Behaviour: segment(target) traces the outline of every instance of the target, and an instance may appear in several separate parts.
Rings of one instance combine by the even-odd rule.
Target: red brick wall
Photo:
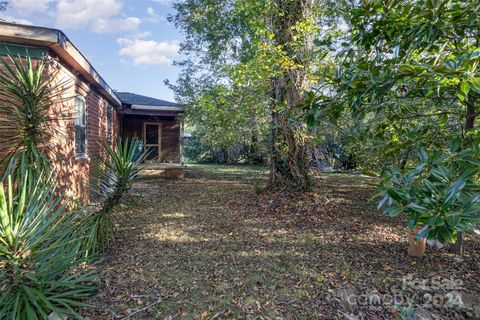
[[[161,130],[162,130],[161,139],[161,162],[167,162],[178,163],[181,161],[180,156],[180,125],[178,121],[162,121]]]
[[[55,80],[61,83],[68,81],[62,94],[62,99],[58,99],[52,106],[51,110],[54,120],[51,126],[55,130],[50,143],[53,150],[53,165],[58,175],[60,184],[69,195],[77,199],[85,201],[89,201],[89,185],[98,167],[98,158],[101,152],[100,142],[115,139],[119,132],[118,119],[114,108],[111,115],[112,124],[109,135],[107,123],[108,101],[92,86],[71,71],[64,64],[56,63],[59,70]],[[76,96],[82,96],[86,102],[87,124],[87,156],[83,158],[77,158],[75,152],[75,129],[74,124],[75,106],[74,102]],[[1,159],[6,156],[4,154],[0,154]]]
[[[64,141],[59,146],[61,157],[57,163],[57,171],[61,177],[61,180],[74,196],[84,200],[88,200],[89,187],[92,187],[90,182],[95,175],[99,165],[98,161],[100,156],[103,156],[101,143],[105,141],[112,143],[118,136],[118,128],[115,109],[110,105],[112,108],[110,134],[107,122],[109,103],[98,91],[77,77],[70,75],[75,84],[71,89],[70,95],[73,96],[62,108],[69,110],[75,110],[74,101],[74,96],[81,96],[86,100],[87,134],[87,157],[77,157],[75,154],[75,134],[74,119],[68,119],[64,125],[67,127],[67,135]],[[67,69],[65,73],[68,74]]]

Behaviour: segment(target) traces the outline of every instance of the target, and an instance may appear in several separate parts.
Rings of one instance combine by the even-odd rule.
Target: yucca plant
[[[84,259],[84,246],[76,231],[74,220],[75,214],[65,212],[66,203],[63,198],[59,197],[52,178],[33,178],[32,169],[26,161],[20,162],[21,174],[15,183],[9,175],[0,185],[0,319],[46,319],[51,312],[80,318],[73,308],[84,305],[81,300],[91,293],[94,274]]]
[[[70,118],[71,114],[63,112],[53,112],[53,104],[64,102],[64,95],[69,86],[69,81],[59,81],[57,76],[59,69],[55,67],[53,63],[46,58],[33,60],[28,55],[23,58],[19,56],[0,57],[0,150],[8,155],[2,161],[9,162],[12,170],[16,169],[20,157],[26,157],[31,167],[36,168],[36,172],[50,172],[50,160],[53,155],[51,137],[57,137],[64,134],[56,122]]]
[[[88,244],[88,248],[94,248],[94,253],[108,244],[108,240],[113,230],[112,212],[114,208],[128,191],[133,183],[138,177],[139,172],[143,169],[142,163],[146,156],[146,152],[142,151],[141,143],[138,139],[128,140],[119,140],[112,146],[106,142],[102,143],[102,148],[107,156],[100,158],[100,166],[96,181],[97,181],[97,187],[92,198],[97,198],[100,203],[100,209],[90,216],[89,223],[90,240]]]

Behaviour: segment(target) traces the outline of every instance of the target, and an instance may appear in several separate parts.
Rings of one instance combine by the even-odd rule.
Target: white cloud
[[[139,18],[134,17],[120,18],[116,16],[121,12],[122,4],[117,0],[59,0],[57,4],[56,13],[56,23],[59,28],[64,29],[78,29],[89,28],[93,31],[99,33],[122,31],[136,31],[141,22]]]
[[[130,39],[126,38],[120,38],[116,40],[121,47],[119,53],[120,55],[130,57],[134,65],[172,65],[172,59],[178,55],[179,45],[177,41],[166,41],[158,42],[151,40]]]
[[[149,22],[156,23],[162,21],[166,21],[165,17],[158,15],[152,7],[148,7],[146,11],[149,17],[147,20]]]
[[[131,38],[139,39],[143,38],[147,38],[147,37],[151,36],[151,32],[147,31],[137,31],[137,32],[133,34]]]
[[[154,2],[158,3],[162,5],[167,5],[171,4],[172,0],[151,0]]]
[[[40,12],[44,12],[48,10],[49,4],[53,0],[13,0],[11,3],[12,9],[13,9],[18,13],[22,15],[28,15],[34,13]]]
[[[147,12],[149,15],[154,17],[158,15],[156,14],[154,9],[152,7],[148,7],[147,10]]]
[[[32,21],[20,18],[18,18],[11,16],[2,16],[4,15],[0,16],[0,20],[7,21],[5,22],[10,22],[27,25],[33,25],[33,23]]]
[[[120,31],[133,31],[137,30],[141,22],[140,18],[133,17],[129,17],[125,19],[97,19],[91,26],[92,31],[99,33],[104,33]]]

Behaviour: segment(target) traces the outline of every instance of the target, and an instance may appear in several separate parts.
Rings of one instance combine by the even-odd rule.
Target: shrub
[[[6,152],[7,156],[2,160],[10,163],[10,172],[17,170],[20,157],[26,159],[31,167],[47,174],[51,171],[50,160],[55,151],[51,149],[50,140],[52,136],[59,136],[64,134],[56,123],[61,120],[69,119],[73,115],[51,112],[54,101],[62,102],[62,94],[69,88],[69,81],[58,82],[56,76],[59,70],[54,67],[50,67],[46,59],[40,59],[34,63],[29,56],[22,60],[21,56],[15,57],[9,56],[5,58],[0,57],[0,65],[4,67],[0,69],[0,127],[0,151]]]
[[[191,139],[184,147],[184,153],[187,161],[202,163],[218,163],[220,164],[225,163],[229,164],[236,163],[261,164],[265,162],[263,158],[264,156],[260,150],[259,144],[258,142],[254,143],[237,142],[233,144],[224,145],[210,144],[206,141],[208,139],[203,138],[201,133],[197,131],[193,131]]]
[[[454,243],[458,232],[474,230],[480,222],[480,186],[478,182],[480,174],[480,147],[478,143],[473,143],[467,148],[462,150],[461,141],[456,139],[452,144],[450,153],[440,151],[429,155],[423,149],[418,152],[418,163],[416,167],[403,170],[396,169],[382,173],[384,179],[381,186],[383,197],[379,203],[379,207],[385,207],[384,212],[390,216],[397,216],[403,213],[407,218],[409,227],[413,230],[415,226],[419,225],[423,226],[417,237],[437,240],[443,243],[449,242]]]
[[[74,311],[75,307],[83,305],[81,300],[91,293],[94,274],[81,257],[84,256],[82,241],[75,231],[73,219],[74,213],[65,212],[66,201],[58,195],[52,178],[44,179],[32,178],[31,169],[22,162],[22,176],[14,183],[10,175],[1,183],[0,194],[0,319],[44,319],[52,312],[80,318]]]
[[[141,164],[144,160],[146,156],[146,152],[141,152],[141,145],[139,140],[117,140],[114,148],[105,141],[102,145],[103,149],[108,156],[100,159],[100,169],[97,177],[98,185],[98,189],[94,196],[101,202],[100,209],[90,216],[88,223],[89,241],[87,247],[95,252],[107,245],[108,241],[113,229],[112,212],[114,208],[131,187],[132,182],[136,180],[142,168]]]

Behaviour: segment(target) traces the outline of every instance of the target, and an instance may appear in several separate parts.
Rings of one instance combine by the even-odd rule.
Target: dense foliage
[[[243,140],[239,139],[233,144],[218,144],[208,139],[210,133],[197,130],[193,132],[191,137],[184,148],[184,155],[188,162],[189,161],[204,163],[221,163],[232,164],[236,163],[257,164],[266,164],[266,157],[263,146],[261,147],[264,142],[260,141]]]
[[[480,52],[478,29],[480,25],[477,14],[480,5],[480,1],[446,1],[442,0],[410,1],[364,1],[349,11],[345,18],[351,27],[348,37],[349,41],[344,51],[344,59],[332,78],[336,93],[335,98],[342,101],[344,105],[336,105],[333,109],[346,108],[364,118],[370,115],[386,115],[391,124],[382,125],[378,132],[382,133],[382,128],[393,127],[392,138],[402,143],[398,145],[399,152],[394,153],[401,169],[409,164],[422,166],[413,157],[413,151],[420,147],[430,149],[434,159],[445,151],[453,141],[462,141],[459,146],[467,152],[475,141],[475,119],[478,113],[476,106],[480,91],[480,74],[477,69]],[[458,154],[433,168],[444,170],[444,191],[462,199],[469,199],[474,202],[478,201],[470,188],[459,187],[466,183],[460,177],[472,184],[478,183],[478,173],[470,167],[458,163],[461,151],[457,150]],[[467,229],[464,224],[449,221],[441,233],[436,227],[442,225],[441,221],[447,221],[445,216],[453,216],[458,219],[458,205],[447,201],[440,210],[431,210],[433,222],[429,219],[423,233],[442,241],[451,241],[453,236],[457,234],[457,252],[461,252],[461,231]],[[429,193],[411,192],[410,204],[418,208],[424,202]],[[402,176],[406,179],[418,179],[426,181],[422,171],[417,170]],[[431,199],[442,201],[430,193]],[[410,208],[405,211],[409,213],[414,209]]]
[[[444,148],[453,137],[465,137],[468,131],[473,129],[476,114],[474,105],[479,92],[477,67],[478,53],[478,20],[475,13],[479,6],[478,1],[367,1],[352,6],[344,17],[349,29],[342,38],[338,63],[330,68],[323,69],[322,73],[329,89],[327,94],[312,96],[313,112],[319,120],[327,116],[335,120],[339,119],[343,111],[348,111],[357,120],[356,124],[364,127],[362,138],[380,147],[367,153],[371,156],[390,159],[395,158],[399,164],[414,158],[414,151],[419,147],[430,149]]]
[[[327,26],[334,25],[326,16],[326,11],[334,8],[326,5],[328,1],[299,0],[295,1],[275,0],[254,1],[250,0],[230,1],[190,0],[176,3],[177,14],[169,18],[187,37],[181,49],[188,59],[178,63],[184,68],[177,83],[172,85],[178,100],[187,106],[186,119],[200,132],[203,143],[221,149],[243,146],[259,155],[268,154],[271,185],[285,184],[307,190],[310,182],[308,170],[311,135],[303,119],[304,111],[296,106],[304,100],[303,92],[312,87],[315,81],[315,63],[324,58],[313,50],[313,37],[320,29],[317,23]]]
[[[394,169],[383,173],[384,181],[382,185],[384,195],[378,207],[386,206],[385,213],[392,217],[403,213],[407,216],[409,227],[413,230],[415,226],[423,226],[417,236],[438,241],[442,243],[455,242],[458,232],[475,230],[480,221],[480,186],[478,182],[480,175],[480,147],[476,142],[465,149],[461,149],[461,141],[456,141],[448,152],[438,151],[430,156],[422,149],[418,154],[419,161],[416,167],[402,170]]]
[[[82,305],[81,300],[90,294],[93,288],[92,283],[94,275],[85,262],[81,234],[76,231],[75,212],[67,212],[65,199],[59,196],[53,178],[40,179],[34,175],[28,162],[21,162],[20,167],[22,173],[20,179],[13,181],[11,175],[1,182],[0,190],[0,319],[46,319],[51,312],[79,317],[72,308]]]
[[[422,188],[417,182],[426,180],[430,171],[416,171],[423,162],[417,156],[419,149],[431,159],[443,154],[441,165],[453,170],[438,191],[457,190],[459,198],[475,200],[475,187],[478,182],[478,173],[467,178],[472,188],[452,188],[466,168],[458,162],[477,142],[478,99],[480,95],[480,75],[478,69],[480,54],[479,18],[480,0],[395,0],[343,1],[332,3],[325,1],[236,1],[232,2],[191,0],[175,4],[179,13],[171,19],[188,35],[182,49],[189,59],[179,64],[184,68],[178,84],[174,88],[179,98],[188,105],[187,119],[197,126],[204,145],[232,146],[254,133],[269,160],[273,165],[271,174],[275,174],[275,165],[286,170],[302,170],[302,166],[289,165],[299,154],[304,162],[322,168],[329,166],[345,169],[354,168],[375,173],[388,172],[383,185],[389,190],[400,189],[410,194],[407,200],[418,205],[428,196],[426,191],[413,191],[407,188]],[[277,82],[290,74],[289,83],[294,83],[297,76],[304,77],[305,83],[289,94],[303,94],[302,98],[290,100],[290,104],[278,100],[275,90],[283,87]],[[454,223],[449,217],[448,234],[438,232],[439,217],[434,224],[422,220],[417,223],[429,224],[428,235],[443,241],[452,241],[453,236],[473,227]],[[429,212],[444,217],[457,215],[458,203]],[[387,203],[405,208],[404,213],[410,217],[412,209],[398,199],[391,198]],[[454,154],[449,148],[453,141],[462,141]],[[281,143],[275,137],[276,133],[282,136],[284,142],[293,137],[294,143]],[[302,18],[296,18],[296,5],[304,9]],[[278,149],[291,156],[276,158]],[[284,29],[286,22],[275,14],[290,20],[289,30]],[[292,129],[296,134],[282,135]]]

